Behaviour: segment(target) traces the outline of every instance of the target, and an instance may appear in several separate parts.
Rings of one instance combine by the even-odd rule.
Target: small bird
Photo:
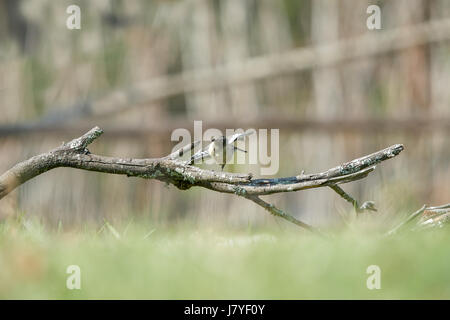
[[[198,152],[191,157],[189,164],[193,164],[196,160],[201,159],[203,160],[211,157],[214,158],[215,162],[220,165],[222,170],[228,161],[230,161],[233,157],[235,149],[247,153],[247,151],[239,148],[234,144],[239,140],[244,138],[244,137],[254,133],[254,131],[248,131],[244,133],[237,133],[233,135],[228,137],[224,136],[218,137],[212,137],[211,142],[204,150]]]

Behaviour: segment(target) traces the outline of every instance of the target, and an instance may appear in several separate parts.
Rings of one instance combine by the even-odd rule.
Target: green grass
[[[212,229],[203,232],[201,228],[179,228],[175,229],[146,227],[143,223],[134,223],[125,228],[115,228],[111,223],[98,230],[87,229],[79,232],[46,231],[40,224],[23,220],[0,223],[0,299],[212,299],[408,299],[423,298],[450,299],[450,256],[448,252],[450,233],[448,229],[404,235],[388,239],[377,236],[345,232],[329,242],[295,228],[283,231],[269,232],[251,230],[235,231]],[[78,265],[81,269],[81,290],[67,290],[66,285],[66,270],[69,265]],[[368,290],[366,286],[367,277],[366,270],[369,265],[378,265],[381,269],[381,290]]]

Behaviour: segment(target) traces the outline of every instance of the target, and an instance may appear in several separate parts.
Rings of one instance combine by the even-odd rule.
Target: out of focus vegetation
[[[185,225],[169,228],[157,228],[136,221],[118,226],[111,225],[96,229],[82,228],[73,232],[48,232],[40,223],[23,218],[0,224],[0,298],[15,299],[86,299],[267,299],[450,299],[450,258],[446,244],[450,241],[449,228],[428,232],[405,234],[399,237],[382,238],[364,229],[364,224],[353,224],[354,230],[336,236],[331,242],[296,229],[255,231],[250,228],[232,231],[221,229],[200,230]],[[66,270],[69,265],[78,265],[81,270],[81,290],[67,290],[66,285],[67,275]],[[381,290],[369,290],[365,285],[369,276],[366,272],[369,265],[378,265],[381,270]]]
[[[424,204],[437,205],[449,202],[450,47],[448,41],[430,42],[325,66],[312,65],[299,71],[235,83],[234,79],[246,75],[238,69],[217,88],[185,90],[183,86],[174,94],[158,97],[168,78],[189,73],[193,78],[204,71],[275,55],[375,34],[450,19],[450,0],[415,0],[375,1],[382,9],[382,30],[369,31],[366,26],[368,0],[290,0],[100,1],[0,0],[0,174],[20,161],[50,149],[82,134],[84,129],[98,124],[106,133],[90,147],[93,153],[114,156],[143,158],[164,156],[172,150],[171,129],[175,124],[193,130],[193,120],[203,120],[205,127],[221,121],[238,126],[264,119],[267,129],[280,129],[280,176],[318,172],[399,142],[406,146],[401,155],[380,165],[368,178],[342,187],[360,201],[374,200],[379,211],[355,220],[348,204],[327,188],[270,196],[270,201],[305,222],[337,234],[333,241],[324,240],[279,220],[245,199],[194,188],[183,192],[159,182],[67,169],[53,170],[29,182],[0,201],[0,298],[249,298],[409,298],[450,298],[450,259],[447,246],[450,236],[447,228],[386,238],[379,235]],[[66,267],[73,264],[82,267],[82,290],[66,289]],[[66,29],[67,5],[77,4],[81,7],[82,30]],[[368,265],[379,265],[382,272],[382,290],[366,289]],[[226,170],[259,173],[259,166],[226,166]],[[367,126],[341,126],[341,120],[367,122]],[[152,90],[135,91],[149,83],[157,83]],[[123,107],[110,113],[104,111],[118,102]],[[326,123],[318,127],[304,125],[309,121]],[[398,120],[403,126],[383,125]]]

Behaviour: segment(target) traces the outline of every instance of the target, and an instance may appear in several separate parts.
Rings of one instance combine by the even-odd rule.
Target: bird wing
[[[192,156],[189,162],[189,164],[193,164],[196,160],[202,159],[202,160],[210,158],[212,156],[206,150],[203,150],[199,151]]]
[[[248,130],[247,132],[241,133],[237,133],[231,136],[227,139],[229,144],[231,144],[235,141],[244,138],[244,137],[254,133],[256,131],[252,130]]]

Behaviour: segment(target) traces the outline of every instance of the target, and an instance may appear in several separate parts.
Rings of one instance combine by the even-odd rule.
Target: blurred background
[[[404,143],[405,149],[399,157],[382,164],[366,179],[342,187],[360,201],[375,200],[380,211],[373,216],[380,221],[388,221],[396,214],[414,211],[423,204],[438,205],[449,202],[450,178],[450,89],[450,2],[445,0],[358,1],[354,0],[196,0],[176,1],[100,0],[94,1],[0,0],[0,171],[4,172],[18,162],[79,136],[96,124],[106,133],[90,147],[91,152],[110,156],[143,158],[164,156],[172,150],[171,132],[178,127],[193,131],[193,120],[203,120],[203,128],[280,129],[280,176],[318,172],[397,143]],[[285,224],[245,199],[196,188],[183,192],[160,182],[68,169],[55,169],[34,179],[1,200],[0,217],[21,214],[41,219],[50,226],[74,226],[88,223],[102,224],[104,219],[115,221],[147,220],[153,224],[189,223],[195,226],[221,225],[227,228],[255,226],[285,228]],[[331,190],[325,188],[265,197],[303,221],[318,226],[340,226],[350,207]],[[81,30],[66,29],[67,8],[71,3],[81,7]],[[372,3],[381,7],[381,30],[368,30],[366,9]],[[257,166],[229,165],[227,171],[260,173]]]

